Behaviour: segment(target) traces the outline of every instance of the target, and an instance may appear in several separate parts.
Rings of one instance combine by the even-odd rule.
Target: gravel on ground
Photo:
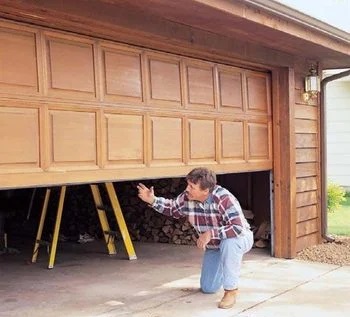
[[[330,242],[324,242],[320,244],[307,248],[298,253],[297,259],[309,261],[325,263],[337,265],[341,266],[350,265],[350,237],[338,236],[334,236],[334,241]]]

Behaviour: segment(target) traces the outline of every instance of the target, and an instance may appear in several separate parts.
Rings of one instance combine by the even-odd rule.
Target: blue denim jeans
[[[215,293],[222,287],[226,290],[230,290],[238,288],[239,277],[242,260],[243,255],[251,249],[254,241],[253,234],[249,229],[245,234],[239,237],[232,238],[221,240],[220,247],[219,249],[207,249],[204,254],[201,273],[200,284],[202,292],[207,293]]]

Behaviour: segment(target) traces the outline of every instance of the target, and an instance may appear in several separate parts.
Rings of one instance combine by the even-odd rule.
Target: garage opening
[[[185,245],[195,245],[198,236],[186,219],[173,219],[157,213],[138,198],[136,186],[139,180],[114,183],[131,239],[135,241],[157,243],[171,243]],[[1,191],[0,224],[1,246],[2,254],[6,250],[13,253],[20,252],[22,248],[29,249],[33,247],[45,196],[45,188],[28,188],[30,189],[7,190]],[[238,199],[255,234],[255,247],[272,251],[271,210],[271,181],[270,171],[262,171],[258,172],[237,173],[217,175],[218,183],[232,192]],[[86,243],[94,241],[101,242],[101,250],[104,250],[103,233],[97,215],[89,185],[68,186],[64,206],[59,238],[59,244],[70,243]],[[186,188],[185,178],[165,178],[163,179],[141,180],[147,186],[154,186],[156,195],[168,198],[174,198]],[[51,242],[59,198],[59,187],[53,188],[49,204],[43,232],[43,240]],[[112,210],[106,206],[106,213],[111,229],[116,231],[116,239],[122,239]],[[108,201],[107,194],[102,189],[101,193],[103,201]]]

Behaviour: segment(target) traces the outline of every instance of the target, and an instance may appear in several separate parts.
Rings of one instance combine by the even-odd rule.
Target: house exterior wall
[[[350,190],[350,80],[336,80],[327,84],[326,91],[326,99],[325,103],[326,109],[326,121],[327,126],[326,130],[327,136],[327,175],[328,181],[332,181],[342,186],[347,190]]]
[[[311,245],[320,243],[321,239],[321,203],[320,199],[321,195],[321,168],[320,164],[321,154],[320,131],[320,121],[319,100],[316,99],[305,102],[301,97],[304,90],[304,81],[305,75],[300,66],[296,66],[295,87],[295,162],[296,170],[295,174],[296,180],[296,185],[295,189],[296,195],[295,210],[296,214],[295,219],[296,226],[295,233],[296,238],[295,249],[295,253]]]
[[[115,43],[99,42],[98,38],[107,28],[90,26],[94,37],[81,36],[75,24],[64,26],[75,32],[68,35],[56,30],[46,29],[43,33],[41,26],[33,32],[33,25],[19,26],[23,33],[21,40],[27,44],[28,52],[42,56],[33,67],[39,66],[39,76],[11,77],[12,82],[3,84],[9,89],[15,80],[22,90],[22,98],[7,90],[3,96],[3,113],[15,123],[18,112],[8,110],[8,106],[19,105],[26,117],[24,125],[29,132],[39,122],[44,123],[35,129],[36,136],[30,135],[34,143],[34,149],[29,145],[25,160],[18,154],[20,164],[38,168],[42,162],[38,155],[46,158],[43,165],[48,169],[53,162],[51,175],[41,184],[73,182],[78,175],[80,182],[102,181],[106,178],[116,180],[118,175],[124,179],[178,176],[186,173],[190,166],[207,165],[223,173],[256,170],[272,170],[274,175],[273,220],[275,256],[291,258],[303,248],[319,242],[321,237],[320,204],[320,130],[318,99],[306,104],[301,99],[303,80],[308,71],[308,63],[303,59],[298,60],[296,56],[240,40],[236,40],[180,24],[157,21],[154,25],[151,17],[146,27],[150,46],[134,46],[141,35],[125,18],[123,28],[128,31],[122,34],[110,24],[108,39],[115,38]],[[107,155],[108,143],[94,142],[94,132],[101,140],[109,136],[105,129],[109,123],[117,130],[123,130],[134,135],[136,126],[139,147],[148,148],[144,153],[148,163],[155,163],[151,168],[143,163],[143,157],[138,157],[138,162],[124,162],[131,156],[126,152],[119,152],[116,147]],[[101,76],[106,61],[116,62],[112,70],[125,68],[118,64],[121,49],[128,65],[133,65],[136,56],[141,55],[141,72],[145,71],[148,76],[140,77],[141,85],[120,85],[112,75],[110,84],[98,84],[109,76]],[[237,82],[237,78],[246,78],[241,84],[244,108],[228,106],[222,113],[208,102],[208,78],[213,78],[211,86],[214,105],[218,105],[223,99],[220,95],[219,74],[221,68],[226,83]],[[61,58],[72,50],[68,49],[74,47],[77,63],[84,57],[90,66],[82,69],[87,81],[76,78],[64,78],[62,70],[68,68]],[[122,166],[114,176],[107,168],[100,174],[95,174],[104,157],[113,161],[121,160]],[[16,186],[15,172],[20,185],[21,169],[15,161],[8,165],[7,174],[12,186]],[[75,142],[65,142],[65,129],[69,115],[74,113],[77,125],[70,126]],[[178,87],[182,82],[187,88],[178,92],[149,89],[152,85]],[[246,137],[239,148],[241,156],[231,150],[232,146],[236,149],[237,126]],[[202,131],[206,138],[196,137],[191,154],[191,128],[188,123]],[[178,75],[179,81],[168,82],[161,79],[164,70]],[[163,149],[175,140],[180,145],[177,151],[169,153]],[[80,154],[74,152],[75,146],[81,138],[85,150]],[[174,132],[174,138],[164,139],[164,130],[170,127]],[[131,126],[114,124],[122,115]],[[194,81],[186,77],[186,66],[189,62]],[[168,44],[164,39],[176,37],[180,45]],[[121,98],[118,94],[121,88],[132,94]],[[221,160],[223,154],[242,161],[232,164],[231,158]],[[127,47],[123,49],[118,45],[121,34]],[[231,132],[235,137],[228,137],[222,142],[222,133]],[[87,133],[93,145],[83,138],[83,129],[87,129]],[[228,89],[224,98],[226,103],[232,99],[231,93]],[[116,102],[121,102],[125,109],[112,109]],[[246,159],[253,156],[257,158],[250,167]],[[209,149],[200,142],[209,140],[213,141]],[[72,92],[66,80],[71,80],[76,89]],[[21,185],[27,184],[30,177],[37,181],[33,172]],[[189,86],[201,93],[188,94]],[[73,160],[75,168],[70,168],[71,174],[65,172]],[[126,139],[121,139],[121,144],[133,147]],[[36,50],[30,42],[33,38],[40,49]],[[81,18],[79,22],[87,26],[88,21]],[[160,132],[156,136],[152,135],[152,128]],[[249,107],[250,97],[257,102]],[[249,138],[253,139],[254,148],[249,146]],[[12,128],[11,121],[4,120],[8,127]],[[186,107],[182,108],[182,100],[188,101]],[[107,55],[103,56],[101,48],[106,48]],[[155,73],[152,83],[151,76],[152,66]],[[47,141],[50,147],[39,147]],[[139,99],[136,107],[129,104]],[[146,97],[144,101],[139,95],[144,92]],[[183,132],[183,138],[178,139],[179,131]],[[16,132],[14,128],[12,137],[16,140]],[[32,105],[39,101],[43,106]],[[227,125],[221,125],[228,120],[232,121]],[[246,79],[253,73],[253,80]],[[73,21],[61,18],[66,23]],[[39,77],[39,86],[34,85]],[[102,155],[96,157],[96,150]],[[8,33],[5,38],[12,40]],[[67,174],[74,175],[68,180]],[[64,148],[67,143],[69,152]]]

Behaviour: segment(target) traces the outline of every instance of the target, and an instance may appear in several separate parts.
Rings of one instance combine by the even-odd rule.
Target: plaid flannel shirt
[[[240,204],[233,194],[223,187],[216,185],[214,189],[209,195],[208,199],[202,203],[198,201],[189,200],[185,191],[174,199],[168,199],[161,197],[156,197],[152,207],[161,214],[175,218],[187,217],[190,222],[199,235],[211,229],[212,240],[208,243],[207,248],[218,248],[221,239],[233,238],[243,234],[251,228],[244,216]]]

